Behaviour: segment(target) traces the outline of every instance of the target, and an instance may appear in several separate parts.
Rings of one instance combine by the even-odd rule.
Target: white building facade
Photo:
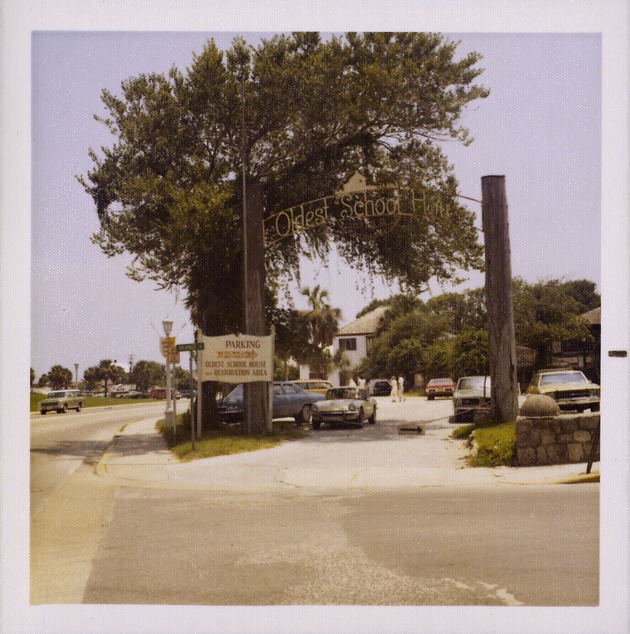
[[[376,336],[381,319],[388,308],[387,306],[381,306],[341,328],[335,336],[333,342],[333,357],[340,350],[350,363],[350,369],[345,372],[336,367],[328,378],[334,385],[344,385],[353,377],[352,371],[369,352],[371,343]]]

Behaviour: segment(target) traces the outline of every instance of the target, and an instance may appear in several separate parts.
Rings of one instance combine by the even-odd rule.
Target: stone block
[[[560,435],[559,434],[557,441],[559,444],[563,444],[565,445],[574,441],[573,434],[574,433],[565,433]]]
[[[548,463],[548,459],[547,455],[546,448],[542,446],[538,446],[536,450],[536,464],[541,465],[549,464]]]
[[[541,430],[541,439],[540,444],[545,445],[551,445],[556,443],[556,437],[552,430],[547,429]]]
[[[578,423],[575,415],[570,415],[572,416],[566,415],[568,416],[563,416],[560,420],[560,425],[561,423],[563,433],[572,433],[578,429]]]
[[[591,432],[584,430],[578,430],[573,433],[573,437],[576,442],[583,443],[590,443],[592,439]]]
[[[567,445],[568,457],[569,462],[573,463],[576,462],[582,462],[585,458],[583,445],[578,443],[574,443]]]
[[[599,414],[586,414],[579,417],[578,424],[580,429],[589,430],[595,430],[599,424],[600,418]]]
[[[530,437],[531,445],[532,447],[536,447],[540,445],[541,444],[541,440],[542,434],[541,430],[537,428],[534,428],[530,433]]]
[[[521,466],[533,466],[536,462],[536,454],[533,448],[523,448],[521,449],[517,448],[517,463]]]
[[[548,462],[550,464],[556,464],[560,463],[560,459],[557,447],[556,445],[550,445],[545,448],[547,456]]]
[[[532,430],[532,421],[528,418],[518,417],[516,423],[516,431],[517,435],[526,433]]]

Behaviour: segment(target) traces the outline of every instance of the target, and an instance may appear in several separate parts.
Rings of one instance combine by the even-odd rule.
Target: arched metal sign
[[[296,235],[308,230],[342,221],[367,220],[375,236],[386,233],[394,228],[401,218],[407,216],[433,222],[447,218],[452,213],[452,207],[441,192],[427,189],[419,190],[394,185],[378,186],[367,186],[365,178],[359,172],[355,172],[341,191],[329,196],[312,200],[272,214],[264,220],[265,247],[269,247],[285,238]]]

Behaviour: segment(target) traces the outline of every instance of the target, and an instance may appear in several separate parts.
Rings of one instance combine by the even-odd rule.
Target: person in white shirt
[[[399,402],[402,402],[406,400],[404,396],[404,378],[401,374],[398,379],[398,398]]]
[[[392,402],[395,402],[397,398],[398,390],[398,385],[395,377],[393,375],[390,379],[390,383],[391,389],[390,395],[392,399]]]

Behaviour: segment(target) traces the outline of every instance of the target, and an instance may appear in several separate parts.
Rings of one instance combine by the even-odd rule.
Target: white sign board
[[[202,336],[198,340],[204,343],[204,349],[199,352],[200,360],[199,365],[201,381],[215,381],[229,383],[239,383],[259,381],[273,381],[274,364],[273,359],[273,335],[259,337],[247,335],[226,335],[215,337]]]

